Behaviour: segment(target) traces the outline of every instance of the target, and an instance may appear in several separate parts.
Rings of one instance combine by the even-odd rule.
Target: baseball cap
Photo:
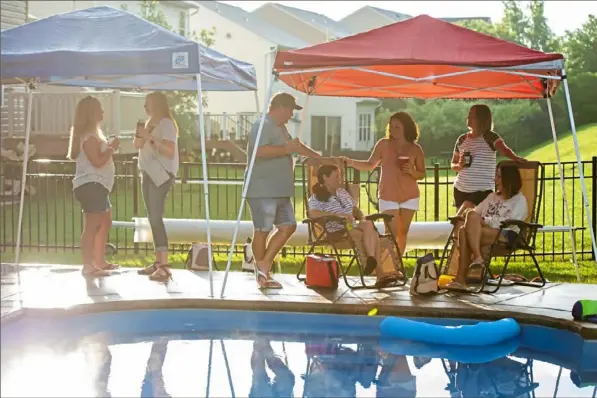
[[[290,94],[282,92],[275,95],[272,99],[270,103],[270,107],[273,108],[281,107],[290,108],[296,110],[301,110],[304,108],[296,104],[296,98]]]

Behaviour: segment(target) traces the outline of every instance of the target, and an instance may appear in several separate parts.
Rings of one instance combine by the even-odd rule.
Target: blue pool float
[[[454,361],[465,364],[479,364],[488,363],[511,354],[518,350],[520,343],[520,338],[511,339],[494,345],[480,347],[478,346],[461,346],[441,344],[432,344],[386,337],[380,339],[379,346],[384,351],[396,355],[418,356],[430,358],[440,358]]]
[[[437,325],[395,317],[386,317],[379,325],[381,336],[436,344],[464,346],[483,346],[497,344],[511,339],[520,335],[521,330],[519,325],[513,318],[507,318],[491,322],[480,322],[473,325],[445,326]]]

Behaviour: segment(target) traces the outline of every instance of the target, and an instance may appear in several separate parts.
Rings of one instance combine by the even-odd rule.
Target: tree
[[[192,141],[196,139],[197,117],[198,108],[196,92],[173,91],[171,92],[166,92],[171,106],[174,112],[180,135],[180,148],[187,148]],[[159,0],[142,0],[140,16],[145,19],[166,29],[175,32],[159,5]],[[214,26],[210,29],[202,29],[198,36],[195,31],[188,33],[188,38],[202,43],[207,47],[211,47],[216,43],[214,38],[216,30]],[[203,94],[202,101],[203,105],[207,107],[207,95]],[[127,10],[126,5],[122,5],[123,10]]]
[[[567,60],[566,64],[568,70],[576,73],[589,72],[593,72],[597,73],[597,18],[593,15],[589,15],[588,20],[581,27],[572,32],[566,31],[566,40],[564,46],[564,50]]]

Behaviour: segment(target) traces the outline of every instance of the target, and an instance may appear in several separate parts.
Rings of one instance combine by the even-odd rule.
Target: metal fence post
[[[597,156],[593,156],[592,162],[593,168],[591,176],[591,180],[593,181],[592,194],[593,197],[591,209],[592,217],[593,231],[597,231]],[[593,261],[597,260],[595,257],[595,253],[591,249],[591,256],[593,259]]]
[[[138,218],[138,200],[139,202],[138,193],[139,178],[138,165],[138,157],[134,157],[133,168],[133,216]],[[134,253],[137,254],[139,253],[139,244],[136,242],[134,242]]]
[[[439,198],[440,184],[439,177],[440,165],[437,161],[434,164],[434,221],[439,221],[439,217],[440,213],[439,212],[440,202]],[[439,257],[439,250],[436,249],[435,252],[434,257],[437,258]]]

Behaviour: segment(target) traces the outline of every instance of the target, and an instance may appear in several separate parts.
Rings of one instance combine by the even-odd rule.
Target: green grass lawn
[[[597,156],[597,124],[590,124],[578,128],[577,133],[582,160],[590,160],[592,156]],[[545,163],[552,162],[557,162],[555,150],[555,146],[551,140],[523,153],[522,156],[534,160],[538,160]],[[576,156],[571,132],[558,136],[558,143],[561,161],[565,162],[572,161],[576,161]]]
[[[23,246],[52,246],[50,250],[59,256],[65,249],[77,246],[82,227],[82,217],[79,205],[72,197],[70,179],[73,165],[63,166],[57,171],[65,174],[61,176],[49,176],[50,166],[55,173],[56,166],[39,164],[32,168],[39,175],[29,179],[37,190],[37,195],[25,202],[22,242]],[[420,183],[421,195],[421,208],[415,219],[419,221],[445,220],[455,211],[451,205],[453,172],[441,169],[437,185],[434,179],[434,171],[430,169],[425,180]],[[138,179],[133,177],[132,165],[120,164],[118,168],[118,177],[111,198],[114,220],[129,221],[135,216],[144,217],[145,213]],[[205,218],[205,202],[202,184],[195,183],[175,184],[167,201],[165,217],[172,218],[200,219]],[[544,225],[566,225],[557,168],[549,166],[546,170],[546,177],[544,197],[540,220]],[[210,215],[212,219],[236,219],[241,197],[241,185],[210,185]],[[0,243],[9,244],[16,241],[18,217],[18,204],[0,206]],[[578,179],[566,179],[566,190],[572,210],[573,223],[577,226],[586,224]],[[568,251],[570,244],[568,235],[563,233],[539,234],[537,243],[538,251]],[[582,154],[586,160],[597,153],[588,148],[597,148],[597,124],[579,128],[578,133]],[[242,167],[209,166],[209,180],[231,180],[242,181],[244,172]],[[555,161],[554,143],[549,142],[524,154],[527,158],[539,160],[545,163]],[[114,228],[109,239],[121,247],[133,247],[133,231]],[[573,161],[574,153],[570,133],[560,137],[560,149],[563,160]],[[200,167],[193,165],[183,165],[179,174],[189,180],[199,180],[202,176]],[[304,218],[303,187],[298,185],[295,190],[295,211],[298,219]],[[590,250],[591,244],[589,233],[577,231],[577,249]],[[375,209],[368,201],[366,190],[361,188],[361,208],[368,214],[374,213]],[[579,175],[575,164],[567,164],[564,175],[570,177]],[[592,190],[590,179],[591,168],[589,164],[585,169],[589,198]],[[545,259],[558,265],[563,261],[562,256],[549,256]],[[295,174],[298,182],[302,181],[302,168],[297,166]],[[250,220],[246,205],[242,219]],[[361,182],[366,182],[368,173],[361,173]],[[43,258],[46,254],[45,249],[39,253]],[[435,207],[436,189],[438,202]]]

